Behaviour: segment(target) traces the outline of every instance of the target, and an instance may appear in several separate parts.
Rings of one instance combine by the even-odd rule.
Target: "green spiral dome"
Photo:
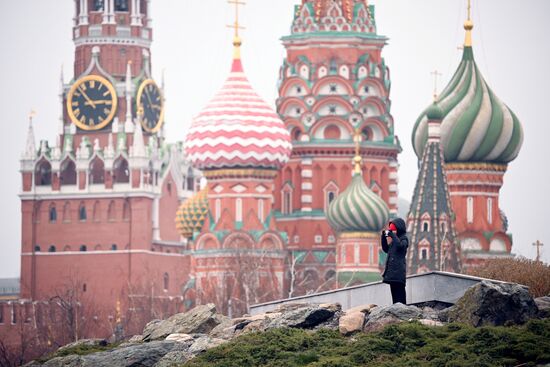
[[[381,230],[387,222],[389,218],[389,209],[383,199],[367,187],[361,175],[356,173],[353,177],[349,187],[330,203],[327,213],[327,218],[332,228],[337,232],[377,232]]]
[[[507,163],[516,158],[522,145],[524,135],[521,124],[516,116],[493,92],[488,86],[478,69],[473,56],[473,51],[471,47],[465,47],[462,60],[452,79],[441,94],[437,103],[442,110],[441,135],[441,144],[446,162],[470,162]],[[428,114],[434,112],[431,104],[418,118],[414,127],[412,135],[412,143],[417,156],[420,160],[428,137]]]

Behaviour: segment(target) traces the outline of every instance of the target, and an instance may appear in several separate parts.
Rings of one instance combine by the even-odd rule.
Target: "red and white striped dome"
[[[187,136],[185,146],[185,151],[193,166],[199,169],[244,168],[260,168],[277,169],[281,167],[288,161],[292,148],[289,134],[282,121],[269,105],[258,96],[250,85],[243,70],[240,58],[236,57],[233,61],[231,72],[220,91],[193,121]]]

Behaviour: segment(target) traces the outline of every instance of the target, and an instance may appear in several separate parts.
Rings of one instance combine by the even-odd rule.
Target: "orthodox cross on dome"
[[[32,123],[33,119],[36,115],[36,111],[33,109],[31,109],[28,116],[29,116],[29,122]]]
[[[362,159],[360,153],[360,144],[362,139],[361,136],[361,132],[359,128],[357,128],[353,137],[353,138],[355,145],[355,155],[353,159],[354,165],[354,174],[361,174],[361,167]]]
[[[467,0],[467,19],[464,23],[464,28],[466,31],[464,46],[465,47],[472,47],[471,31],[473,28],[473,23],[471,20],[471,0]]]
[[[537,251],[536,260],[538,263],[540,260],[540,249],[544,244],[538,240],[534,243],[533,242],[533,246],[536,246]]]
[[[436,69],[430,73],[434,78],[434,87],[433,96],[434,102],[437,101],[437,82],[438,76],[442,76],[442,74]]]
[[[239,0],[228,0],[228,3],[235,5],[235,20],[233,25],[227,25],[228,28],[234,28],[234,35],[233,44],[235,48],[234,53],[234,58],[240,58],[240,53],[239,48],[242,42],[239,36],[239,29],[244,29],[246,28],[239,25],[239,5],[246,5],[245,1]]]

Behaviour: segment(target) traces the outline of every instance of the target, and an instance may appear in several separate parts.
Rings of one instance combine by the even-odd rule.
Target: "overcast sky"
[[[550,153],[548,112],[550,76],[550,22],[546,21],[550,10],[550,1],[473,0],[473,43],[475,59],[490,87],[517,115],[524,128],[525,140],[518,158],[509,165],[500,194],[500,205],[508,217],[514,242],[512,252],[534,259],[536,252],[532,243],[537,239],[546,244],[542,249],[543,261],[550,262],[550,233],[547,228],[550,203]],[[1,0],[0,5],[0,30],[2,85],[0,89],[0,106],[4,129],[0,146],[2,176],[0,198],[0,218],[2,225],[0,261],[0,277],[19,276],[21,231],[19,158],[25,144],[28,111],[32,108],[36,110],[35,137],[54,142],[61,105],[58,98],[60,69],[64,65],[66,82],[72,78],[74,47],[71,36],[73,1]],[[442,74],[439,91],[447,84],[460,60],[464,33],[462,26],[466,12],[466,0],[379,0],[370,2],[375,4],[378,33],[390,37],[383,54],[391,71],[392,87],[390,96],[396,131],[403,146],[403,152],[399,157],[399,195],[410,201],[417,175],[417,159],[412,150],[410,134],[415,120],[431,99],[433,80],[429,72],[437,68]],[[229,70],[231,54],[231,31],[225,25],[233,22],[234,10],[223,0],[153,0],[152,12],[154,32],[152,51],[153,73],[158,82],[165,68],[167,137],[169,141],[183,140],[191,120],[220,88]],[[245,71],[257,92],[273,106],[277,95],[276,80],[285,53],[279,38],[289,33],[294,7],[302,0],[250,0],[241,12],[243,46],[242,54]]]

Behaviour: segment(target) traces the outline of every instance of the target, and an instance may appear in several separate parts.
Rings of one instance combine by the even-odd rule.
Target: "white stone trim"
[[[312,190],[312,188],[313,186],[311,182],[302,182],[301,187],[302,190]]]
[[[312,178],[312,170],[308,169],[304,169],[303,171],[302,169],[301,176],[303,178]]]
[[[312,203],[312,195],[302,195],[301,198],[301,202],[304,203]]]

